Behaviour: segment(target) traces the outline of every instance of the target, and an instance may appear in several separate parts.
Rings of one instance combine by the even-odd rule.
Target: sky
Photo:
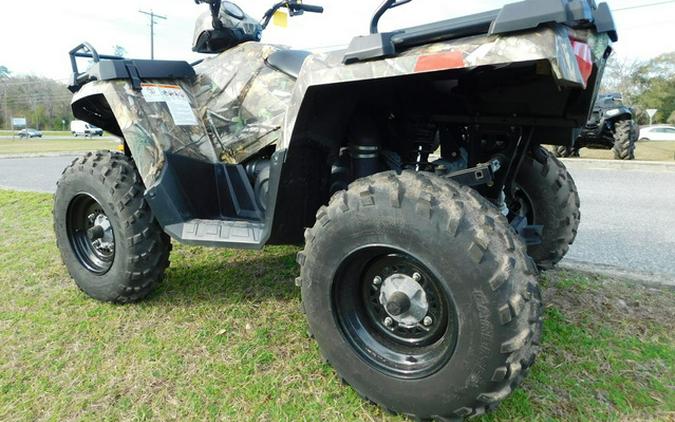
[[[47,77],[67,82],[70,69],[67,52],[83,41],[88,41],[101,53],[111,53],[114,45],[124,46],[130,58],[150,58],[149,17],[140,14],[138,10],[151,10],[168,18],[156,24],[155,43],[156,58],[194,61],[202,56],[191,52],[194,24],[198,16],[208,10],[208,5],[196,5],[193,0],[116,0],[112,1],[72,0],[65,1],[43,0],[26,1],[4,1],[0,9],[0,65],[6,66],[15,74],[28,74]],[[382,0],[305,0],[305,2],[324,6],[325,14],[308,14],[290,19],[288,29],[270,26],[263,36],[263,42],[287,45],[294,48],[319,49],[340,48],[355,36],[367,33],[371,16]],[[626,59],[647,59],[663,53],[675,50],[675,0],[662,5],[624,10],[619,9],[661,2],[665,0],[608,0],[618,28],[620,40],[615,46],[616,55]],[[446,19],[498,8],[509,1],[500,0],[415,0],[411,3],[391,11],[381,20],[381,30],[389,30]],[[275,0],[238,0],[238,4],[251,16],[261,17]]]

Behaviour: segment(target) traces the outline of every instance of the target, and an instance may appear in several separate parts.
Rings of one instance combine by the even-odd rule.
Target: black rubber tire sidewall
[[[123,154],[106,151],[98,151],[76,159],[63,173],[57,185],[53,213],[56,238],[63,262],[80,289],[97,300],[118,303],[135,302],[148,296],[156,287],[163,277],[165,269],[169,266],[169,256],[171,249],[170,239],[159,226],[143,196],[145,189],[132,160]],[[84,267],[76,255],[67,233],[67,221],[68,209],[73,199],[80,194],[87,194],[96,200],[110,221],[115,238],[115,254],[111,268],[103,274],[97,274]]]
[[[614,145],[612,149],[615,159],[620,160],[634,160],[635,158],[636,141],[638,136],[637,133],[637,126],[633,120],[620,120],[615,123],[614,130]]]
[[[538,245],[532,245],[528,247],[528,253],[541,269],[551,269],[565,256],[576,237],[580,221],[580,200],[577,189],[572,177],[562,162],[542,147],[538,147],[546,158],[544,163],[538,162],[532,155],[528,155],[523,162],[516,180],[518,187],[525,191],[536,219],[528,224],[543,225],[542,243]]]
[[[494,292],[488,282],[501,268],[501,261],[504,245],[501,241],[507,233],[497,231],[493,234],[495,238],[480,265],[473,265],[468,251],[473,247],[460,235],[456,239],[435,222],[417,218],[404,203],[403,210],[389,207],[376,207],[362,208],[345,218],[326,217],[330,223],[323,226],[324,219],[319,219],[315,227],[321,233],[308,243],[302,274],[302,291],[304,311],[307,315],[311,331],[319,343],[324,357],[337,368],[340,375],[362,395],[392,411],[423,418],[450,414],[459,409],[473,409],[482,405],[475,400],[480,394],[496,388],[491,379],[496,368],[503,366],[507,356],[499,352],[502,345],[527,326],[527,319],[516,321],[510,326],[502,325],[497,311],[519,288],[514,284]],[[332,295],[334,276],[344,258],[359,247],[386,244],[410,253],[441,279],[456,309],[460,327],[454,352],[446,364],[433,374],[415,379],[405,379],[388,374],[366,362],[347,341],[336,318]],[[524,254],[520,254],[518,260],[514,259],[515,270],[522,278],[536,284],[533,276],[526,275]]]
[[[110,189],[95,178],[84,174],[74,174],[66,177],[55,195],[54,214],[56,234],[63,261],[71,275],[81,289],[97,300],[108,301],[112,300],[121,294],[119,280],[125,277],[125,263],[130,258],[128,246],[124,241],[128,235],[122,223],[122,218],[114,204],[115,200],[110,193]],[[86,269],[80,262],[74,251],[67,234],[67,211],[72,200],[78,195],[84,193],[89,194],[97,200],[110,222],[115,236],[115,256],[111,267],[105,274],[99,275],[95,274]]]

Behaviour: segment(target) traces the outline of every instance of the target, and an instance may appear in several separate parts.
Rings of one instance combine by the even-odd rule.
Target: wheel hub
[[[347,339],[369,363],[394,375],[413,378],[433,372],[453,354],[458,330],[454,304],[446,293],[441,280],[427,267],[413,256],[405,252],[384,246],[370,246],[359,249],[346,257],[337,272],[334,287],[334,307],[338,321]]]
[[[89,194],[83,193],[74,197],[71,201],[68,208],[66,218],[67,231],[73,252],[82,266],[93,273],[99,275],[107,273],[112,266],[115,256],[115,236],[112,223],[97,200]]]
[[[397,273],[385,278],[380,291],[379,302],[384,308],[388,315],[400,325],[404,327],[411,328],[422,322],[427,315],[429,308],[426,294],[420,283],[413,278],[405,274]]]
[[[97,214],[93,214],[89,216],[89,220],[93,222],[93,226],[86,232],[94,248],[99,252],[105,254],[111,254],[114,250],[114,237],[111,223],[105,214],[101,213]]]

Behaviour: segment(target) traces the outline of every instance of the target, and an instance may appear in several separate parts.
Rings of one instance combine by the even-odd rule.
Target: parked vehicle
[[[72,135],[76,137],[81,136],[88,137],[99,136],[103,136],[103,130],[89,123],[79,120],[75,120],[70,123],[70,128]]]
[[[585,0],[511,3],[499,10],[387,33],[378,32],[379,17],[409,0],[387,0],[372,19],[370,35],[355,38],[346,50],[317,54],[258,43],[262,32],[278,9],[287,9],[292,16],[324,9],[292,0],[273,5],[260,24],[232,3],[213,0],[196,27],[194,50],[215,55],[194,66],[180,61],[131,60],[100,55],[86,43],[71,51],[74,116],[124,138],[124,154],[109,152],[88,153],[67,168],[59,182],[54,205],[55,232],[62,259],[78,286],[95,299],[119,303],[137,302],[154,291],[168,266],[172,241],[201,246],[260,249],[269,244],[306,244],[297,257],[303,310],[323,356],[358,393],[393,412],[424,419],[457,419],[491,411],[523,381],[540,347],[542,304],[536,268],[551,268],[565,255],[579,227],[579,194],[569,172],[540,144],[568,145],[589,116],[605,63],[617,38],[608,5]],[[87,72],[78,72],[78,57],[95,62]],[[441,159],[430,158],[438,150]]]
[[[654,140],[661,141],[675,141],[675,126],[667,125],[653,125],[640,128],[638,140],[641,141],[650,141]]]
[[[43,136],[41,132],[39,130],[28,128],[19,131],[16,135],[17,136],[24,139],[29,138],[27,139],[36,138],[40,138]]]
[[[580,148],[601,149],[611,149],[614,154],[614,158],[620,160],[635,160],[635,143],[638,138],[638,127],[634,119],[633,109],[623,105],[621,94],[606,94],[598,97],[590,118],[581,131],[573,146],[559,146],[555,149],[557,157],[578,157]]]

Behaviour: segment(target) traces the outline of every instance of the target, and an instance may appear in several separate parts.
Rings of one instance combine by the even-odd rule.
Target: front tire
[[[528,219],[528,225],[543,225],[542,244],[528,246],[528,253],[541,269],[551,269],[565,256],[576,237],[580,221],[580,200],[576,184],[563,163],[542,147],[533,155],[528,155],[523,162],[516,180],[515,194],[520,203],[520,213]],[[539,155],[541,162],[535,159],[534,155]]]
[[[135,302],[147,297],[159,284],[168,265],[171,246],[170,240],[155,220],[150,209],[143,196],[145,189],[131,159],[122,154],[105,151],[88,154],[75,160],[63,173],[57,185],[54,206],[54,227],[58,246],[64,264],[80,289],[90,296],[101,301],[119,303]]]
[[[555,157],[564,158],[579,158],[580,156],[579,150],[572,147],[560,146],[556,146],[554,150],[554,153]]]
[[[635,160],[635,147],[636,149],[635,141],[637,137],[636,134],[637,129],[633,120],[622,120],[615,123],[614,132],[614,145],[612,149],[615,159],[620,160]]]
[[[535,276],[536,269],[529,261],[523,244],[500,213],[475,191],[439,177],[405,171],[400,176],[390,171],[362,179],[334,195],[328,206],[320,208],[314,228],[306,230],[306,248],[298,256],[303,304],[310,328],[325,358],[360,395],[391,411],[419,418],[453,418],[478,415],[492,409],[518,385],[533,362],[541,330],[540,295]]]

